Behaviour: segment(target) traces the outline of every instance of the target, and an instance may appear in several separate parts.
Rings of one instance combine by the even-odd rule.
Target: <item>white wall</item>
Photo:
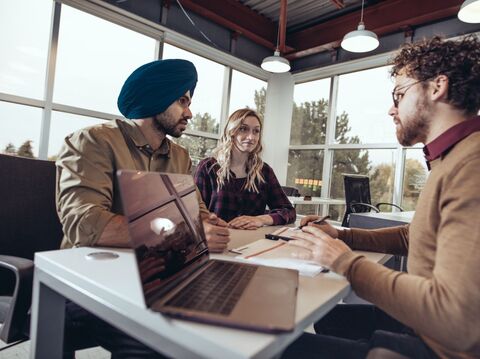
[[[272,74],[268,82],[266,101],[264,126],[263,135],[263,143],[264,149],[262,158],[266,162],[273,168],[280,184],[285,185],[287,173],[288,155],[288,151],[290,139],[291,121],[292,116],[294,84],[292,75],[289,73]]]

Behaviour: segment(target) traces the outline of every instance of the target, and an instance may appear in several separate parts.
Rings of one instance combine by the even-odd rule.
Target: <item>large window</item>
[[[0,152],[14,155],[17,154],[26,157],[37,157],[39,147],[41,123],[42,109],[34,107],[14,104],[0,101]]]
[[[264,116],[266,96],[266,90],[267,84],[263,81],[233,69],[232,74],[229,110],[229,115],[239,109],[248,107],[258,112],[262,117]]]
[[[295,85],[290,142],[291,145],[306,145],[325,144],[326,136],[326,127],[329,109],[329,101],[330,79],[324,79]],[[321,196],[321,191],[323,184],[323,173],[324,149],[290,149],[289,154],[286,185],[296,187],[302,195]],[[307,208],[306,206],[299,208],[299,212]]]
[[[79,129],[107,121],[121,116],[117,107],[117,98],[124,82],[134,69],[157,58],[163,32],[128,18],[129,29],[76,8],[51,0],[3,0],[0,13],[0,48],[2,52],[0,59],[0,152],[55,159],[66,136]],[[227,114],[228,104],[222,97],[229,96],[232,107],[258,107],[262,114],[264,109],[266,82],[234,70],[224,65],[169,44],[164,44],[162,58],[180,58],[192,61],[196,67],[199,77],[191,108],[193,115],[185,135],[176,141],[189,149],[194,165],[200,160],[210,155],[220,136],[221,122]],[[105,12],[104,16],[117,20],[121,15]],[[46,82],[47,68],[51,70],[49,74],[54,81]],[[232,96],[226,93],[231,86]],[[46,97],[53,92],[53,98]],[[47,136],[41,139],[41,132]],[[132,31],[138,26],[138,31]]]
[[[388,109],[392,106],[391,93],[393,85],[389,75],[389,66],[342,75],[339,76],[336,128],[337,135],[335,139],[335,143],[395,143],[396,141],[393,122],[388,114]]]
[[[325,80],[314,81],[296,85],[294,89],[294,98],[292,118],[291,134],[290,145],[325,144],[326,124],[327,124],[329,99],[330,79],[323,79]]]
[[[51,15],[53,1],[26,0],[18,1],[12,1],[2,0],[0,14],[0,92],[38,99],[43,99],[44,94],[47,54],[49,38]]]
[[[211,155],[212,149],[216,147],[218,135],[220,127],[222,100],[225,72],[225,66],[168,44],[164,44],[163,59],[177,58],[189,60],[195,65],[198,75],[198,81],[190,108],[194,117],[189,122],[187,129],[187,133],[174,141],[188,149],[193,165],[194,171],[199,161]],[[204,136],[196,135],[204,132]]]
[[[176,58],[189,60],[195,65],[198,75],[198,82],[192,99],[191,110],[194,118],[189,122],[188,129],[190,130],[214,133],[218,133],[220,120],[225,66],[165,43],[163,55],[163,59],[169,59]]]
[[[294,99],[287,180],[287,185],[297,187],[303,195],[326,196],[336,199],[344,199],[343,174],[360,174],[369,176],[372,203],[387,202],[401,204],[408,210],[414,209],[418,196],[418,189],[423,185],[426,175],[425,168],[418,159],[420,153],[418,149],[404,149],[398,144],[392,119],[387,113],[391,105],[391,92],[393,85],[389,74],[390,66],[337,75],[329,78],[295,85]],[[345,209],[343,205],[330,205],[328,211],[333,219],[341,221]],[[400,191],[395,191],[395,172],[404,169],[404,180],[403,197]],[[299,214],[309,214],[308,209],[299,208]],[[331,92],[337,98],[329,99],[330,89],[335,89]],[[334,111],[330,111],[329,103],[335,104]],[[406,153],[406,158],[400,158],[402,153]],[[328,173],[322,173],[323,168],[328,169]],[[392,209],[386,206],[384,210]],[[330,125],[330,121],[336,122]]]
[[[117,105],[117,99],[124,81],[133,70],[139,66],[155,59],[155,40],[148,37],[70,7],[63,5],[62,7],[54,92],[54,102],[89,109],[120,115]]]

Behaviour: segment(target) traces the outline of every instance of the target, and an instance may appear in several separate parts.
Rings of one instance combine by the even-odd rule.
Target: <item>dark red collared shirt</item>
[[[248,191],[244,188],[246,182],[246,178],[236,178],[232,172],[232,178],[220,189],[218,189],[216,172],[219,166],[214,158],[206,158],[200,162],[196,170],[195,177],[195,181],[204,201],[208,209],[227,222],[241,215],[256,216],[266,214],[271,216],[275,225],[287,224],[295,221],[296,215],[296,211],[283,191],[271,167],[264,162],[262,173],[265,183],[256,183],[260,193]],[[269,210],[265,211],[268,204]]]
[[[424,146],[423,150],[429,171],[430,170],[430,166],[429,162],[435,160],[445,153],[457,143],[468,136],[472,133],[480,130],[480,116],[476,116],[471,119],[460,123],[450,128],[428,144]]]

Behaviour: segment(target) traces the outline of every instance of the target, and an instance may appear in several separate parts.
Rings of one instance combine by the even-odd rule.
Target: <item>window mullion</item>
[[[39,150],[39,159],[47,159],[48,155],[49,138],[52,109],[56,62],[58,44],[61,9],[61,4],[57,2],[52,2],[53,9],[48,53],[46,74],[44,98],[45,102],[45,107],[43,113],[41,127]]]
[[[338,88],[339,76],[332,76],[330,84],[329,104],[327,121],[326,130],[326,135],[325,139],[326,143],[326,148],[324,152],[324,159],[322,175],[322,189],[321,193],[322,197],[329,197],[330,193],[330,187],[331,175],[333,159],[333,152],[329,146],[335,142],[336,114],[337,97],[338,93]]]
[[[393,200],[392,198],[394,204],[402,205],[403,197],[404,174],[405,168],[406,149],[398,146],[396,154],[395,177],[393,187],[394,188],[393,195]],[[391,210],[398,211],[394,206]]]

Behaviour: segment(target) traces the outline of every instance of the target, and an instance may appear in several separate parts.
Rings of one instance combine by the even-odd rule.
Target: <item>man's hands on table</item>
[[[332,226],[325,221],[319,224],[313,224],[312,222],[319,218],[318,216],[307,216],[301,219],[300,225],[303,225],[302,232],[298,232],[295,236],[295,240],[290,241],[289,244],[306,249],[308,251],[297,252],[293,252],[293,255],[299,259],[312,260],[325,267],[331,268],[334,262],[342,255],[347,252],[352,251],[343,241],[338,239],[338,231]]]
[[[223,220],[215,215],[212,212],[209,216],[203,217],[203,224],[209,250],[214,253],[220,253],[227,249],[227,246],[230,240],[230,234],[228,228],[228,224]]]

